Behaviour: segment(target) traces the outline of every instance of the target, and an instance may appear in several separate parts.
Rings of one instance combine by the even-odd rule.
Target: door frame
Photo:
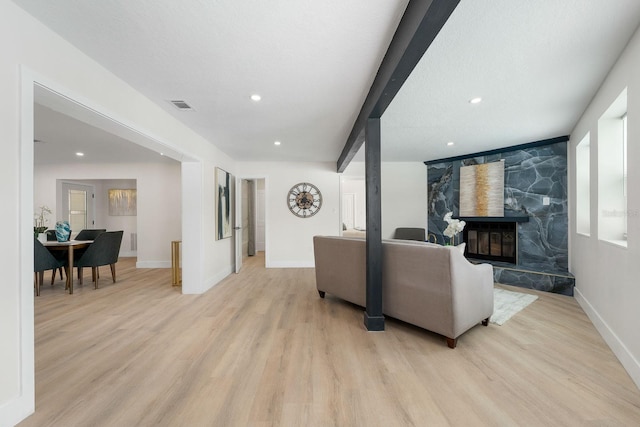
[[[236,229],[238,223],[241,223],[241,208],[240,208],[242,197],[241,182],[244,180],[264,180],[265,194],[264,200],[265,222],[265,267],[269,269],[269,253],[268,210],[268,175],[248,175],[240,174],[235,176],[235,186],[236,186],[234,194],[236,199],[234,204],[235,208],[234,217],[236,222],[234,224],[234,248],[233,252],[235,257],[234,270],[237,274],[239,272],[242,264],[242,237],[243,229]],[[254,209],[254,216],[257,210],[258,209]],[[240,257],[240,260],[238,264],[238,257]],[[236,267],[240,264],[240,268]]]
[[[62,214],[66,213],[67,215],[61,215],[66,221],[68,216],[68,207],[66,207],[64,202],[65,198],[64,194],[65,186],[78,186],[91,188],[92,197],[87,200],[87,221],[86,228],[95,228],[95,222],[96,218],[95,209],[95,194],[96,192],[94,184],[86,183],[75,180],[57,180],[56,189],[56,212],[60,212]],[[75,230],[76,233],[81,230]]]
[[[185,172],[200,172],[186,174],[196,188],[202,189],[202,162],[193,158],[180,147],[167,140],[159,140],[138,124],[121,118],[112,111],[68,88],[36,72],[21,64],[20,71],[20,106],[19,119],[20,138],[19,183],[19,225],[19,279],[17,284],[18,318],[16,323],[20,332],[18,338],[20,370],[18,377],[20,394],[9,400],[4,407],[0,407],[0,415],[18,415],[16,419],[35,411],[35,356],[33,270],[33,241],[34,183],[34,103],[36,99],[36,87],[46,90],[51,95],[74,105],[74,113],[91,114],[99,120],[107,120],[118,128],[121,134],[134,135],[129,141],[170,157],[182,163],[183,179],[183,190],[186,185],[184,177]],[[192,210],[183,196],[183,216],[182,220],[183,240],[185,239],[185,224],[194,223],[199,228],[190,234],[194,236],[191,245],[200,257],[192,256],[188,261],[194,271],[192,287],[196,288],[196,284],[202,282],[202,275],[199,269],[203,248],[202,222],[199,216],[201,210]],[[198,168],[188,168],[195,163]],[[185,289],[183,279],[183,294]]]

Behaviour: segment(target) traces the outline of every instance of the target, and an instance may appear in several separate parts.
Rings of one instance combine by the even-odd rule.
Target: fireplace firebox
[[[517,264],[517,255],[518,251],[517,246],[518,241],[517,232],[517,222],[499,221],[495,222],[487,221],[476,221],[468,220],[463,233],[464,242],[466,242],[465,255],[469,258],[491,261],[499,261],[513,264]]]

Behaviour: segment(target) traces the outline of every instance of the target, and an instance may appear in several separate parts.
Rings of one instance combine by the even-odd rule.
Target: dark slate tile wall
[[[531,148],[520,149],[496,154],[428,165],[428,228],[430,233],[434,233],[441,244],[449,240],[441,233],[447,225],[442,219],[447,212],[452,211],[455,218],[459,215],[459,168],[463,166],[505,160],[505,216],[529,215],[529,222],[519,224],[518,229],[519,246],[518,263],[519,268],[548,272],[567,272],[568,264],[567,151],[566,141],[553,144]],[[551,198],[548,206],[543,205],[544,196]]]

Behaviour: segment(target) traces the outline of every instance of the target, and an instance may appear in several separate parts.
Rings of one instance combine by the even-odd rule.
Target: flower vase
[[[40,242],[44,244],[47,240],[47,234],[45,233],[39,233],[37,237]]]
[[[56,224],[56,229],[55,227],[56,233],[56,238],[58,242],[64,242],[68,241],[70,236],[71,232],[70,226],[68,221],[58,221]]]

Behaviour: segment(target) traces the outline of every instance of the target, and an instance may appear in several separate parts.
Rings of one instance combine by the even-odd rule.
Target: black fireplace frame
[[[467,243],[465,249],[465,256],[469,258],[490,261],[501,262],[518,265],[518,223],[523,222],[528,222],[528,216],[519,216],[517,217],[484,217],[460,218],[467,223],[463,231],[463,240]],[[476,233],[482,233],[482,237],[486,238],[484,250],[480,248],[480,234],[476,234],[476,248],[472,247],[473,242],[469,237],[469,231],[476,231]]]

